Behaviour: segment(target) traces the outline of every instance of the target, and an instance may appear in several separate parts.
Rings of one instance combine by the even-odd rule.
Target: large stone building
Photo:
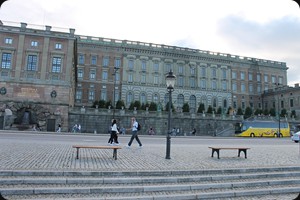
[[[49,26],[42,27],[30,26],[23,22],[20,26],[4,23],[0,24],[0,51],[1,57],[0,80],[0,106],[3,110],[10,109],[16,117],[13,123],[19,126],[26,124],[37,124],[51,130],[60,123],[68,129],[68,112],[71,107],[90,107],[96,99],[115,102],[120,99],[125,102],[126,107],[136,100],[142,103],[154,102],[163,106],[167,103],[167,90],[165,84],[165,76],[171,69],[177,77],[174,93],[172,93],[175,107],[180,110],[185,102],[190,105],[190,112],[196,112],[200,103],[204,104],[206,109],[210,106],[216,108],[221,107],[224,111],[231,107],[235,109],[250,107],[254,110],[258,108],[262,109],[270,107],[265,102],[267,98],[263,92],[273,88],[274,84],[287,85],[287,68],[286,63],[261,59],[173,46],[164,45],[134,41],[111,39],[106,38],[76,35],[74,29],[64,30],[55,30]],[[299,112],[299,87],[295,87],[293,104],[287,104],[289,110],[295,110]]]
[[[46,26],[45,29],[38,29],[42,27],[29,28],[26,23],[21,23],[20,27],[11,26],[0,24],[0,50],[1,56],[0,81],[0,89],[1,93],[0,108],[12,111],[15,117],[14,122],[9,122],[9,125],[14,125],[21,129],[25,129],[32,125],[36,124],[45,130],[53,131],[56,126],[60,123],[68,126],[68,115],[69,107],[74,105],[75,78],[76,60],[75,58],[76,54],[76,39],[74,33],[75,29],[70,29],[69,33],[63,32],[52,31],[50,26]]]

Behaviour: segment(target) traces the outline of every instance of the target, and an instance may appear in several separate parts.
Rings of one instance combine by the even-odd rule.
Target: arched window
[[[164,106],[166,106],[169,101],[169,93],[166,93],[164,97]]]
[[[227,100],[225,98],[223,101],[223,107],[224,109],[227,108]]]
[[[141,93],[140,97],[140,101],[142,105],[143,103],[145,105],[147,101],[146,96],[146,94],[145,93]]]
[[[217,106],[217,100],[218,99],[214,98],[213,99],[212,107],[215,108],[217,108],[218,104]]]
[[[193,95],[190,96],[189,104],[190,110],[191,112],[195,112],[196,110],[196,97]]]
[[[133,95],[133,93],[132,92],[128,92],[127,95],[127,100],[126,98],[127,102],[126,101],[127,105],[127,106],[131,106],[130,105],[133,101],[134,100]]]
[[[153,94],[153,102],[157,104],[159,103],[159,98],[158,94]]]
[[[182,108],[184,103],[184,96],[181,94],[179,94],[177,98],[177,101],[178,107]]]

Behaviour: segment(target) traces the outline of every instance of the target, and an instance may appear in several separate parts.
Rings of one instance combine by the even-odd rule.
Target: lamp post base
[[[170,134],[168,134],[166,142],[166,159],[172,159],[170,157],[170,153],[171,139]]]

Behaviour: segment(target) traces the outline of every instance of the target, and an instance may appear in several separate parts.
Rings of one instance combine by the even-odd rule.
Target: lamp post
[[[169,103],[168,108],[169,106],[168,115],[168,130],[166,138],[166,159],[171,159],[170,157],[171,139],[171,111],[172,97],[172,93],[174,90],[174,88],[176,77],[173,73],[172,70],[170,70],[166,77],[166,81],[167,89],[169,93]]]
[[[115,95],[116,91],[115,93],[116,88],[115,90],[116,84],[116,77],[117,71],[121,68],[115,67],[114,68],[114,73],[113,74],[114,78],[114,82],[113,97],[113,120],[115,118],[115,114],[116,100],[116,93]]]
[[[280,138],[280,131],[281,133],[280,127],[281,129],[280,124],[280,103],[279,94],[280,96],[278,89],[279,91],[279,83],[275,83],[275,84],[277,87],[276,88],[278,93],[277,98],[277,100],[278,104],[277,102],[278,117],[278,130],[277,137]]]

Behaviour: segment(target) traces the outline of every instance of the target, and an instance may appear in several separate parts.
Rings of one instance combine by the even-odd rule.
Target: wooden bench
[[[79,159],[79,149],[82,148],[97,149],[113,149],[113,157],[116,161],[117,159],[117,150],[123,148],[119,146],[94,146],[78,145],[74,145],[71,147],[76,148],[77,152],[76,150],[76,159]]]
[[[212,149],[212,153],[211,157],[215,156],[214,155],[214,151],[215,152],[217,153],[218,159],[220,159],[219,156],[220,150],[238,150],[238,157],[240,157],[240,153],[243,152],[244,152],[245,158],[246,160],[247,156],[247,150],[251,148],[245,147],[207,147],[211,149]]]

